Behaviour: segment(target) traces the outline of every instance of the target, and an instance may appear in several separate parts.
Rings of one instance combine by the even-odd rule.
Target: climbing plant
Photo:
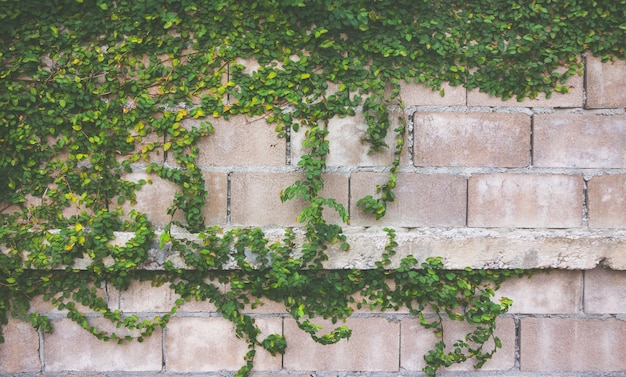
[[[406,127],[403,118],[393,130],[390,108],[403,107],[398,88],[402,81],[421,83],[441,92],[444,81],[507,99],[568,92],[566,80],[581,70],[581,55],[586,52],[608,59],[625,57],[626,1],[427,1],[265,0],[261,1],[125,0],[0,0],[0,245],[0,326],[11,317],[25,319],[43,331],[52,331],[51,321],[28,308],[33,297],[42,296],[99,339],[121,342],[141,340],[163,326],[186,300],[208,300],[235,325],[236,332],[250,347],[238,376],[250,372],[256,349],[263,348],[274,354],[285,351],[286,341],[279,333],[262,338],[253,317],[244,314],[244,307],[268,300],[282,302],[303,331],[322,344],[336,343],[352,334],[344,325],[323,334],[310,318],[320,315],[337,323],[361,305],[384,310],[406,307],[441,339],[424,357],[429,376],[444,367],[473,358],[479,368],[501,344],[494,334],[496,316],[506,312],[511,301],[493,302],[494,288],[517,271],[446,270],[440,257],[421,261],[406,256],[397,268],[390,268],[396,245],[394,229],[386,229],[389,241],[374,270],[327,271],[322,268],[331,242],[349,249],[341,225],[324,221],[323,209],[337,212],[346,224],[350,213],[333,198],[323,196],[330,119],[363,113],[368,126],[363,146],[375,154],[390,147],[395,153],[389,167],[389,180],[358,201],[359,208],[380,218],[393,200],[400,154],[404,146]],[[305,153],[294,165],[304,177],[283,190],[282,200],[302,199],[308,204],[299,216],[305,241],[296,243],[294,230],[286,229],[282,242],[270,242],[261,229],[221,229],[205,223],[201,211],[208,199],[203,176],[197,165],[197,141],[214,133],[210,120],[238,115],[264,116],[282,138],[303,132]],[[146,320],[110,309],[97,289],[107,283],[123,291],[136,279],[149,279],[155,284],[167,284],[181,297],[169,313]],[[134,209],[138,191],[151,180],[130,181],[126,176],[137,169],[176,184],[180,189],[167,211],[173,220],[158,234],[147,215]],[[155,236],[186,262],[185,269],[167,262],[159,272],[142,270]],[[122,336],[96,328],[81,311],[79,303],[121,327],[137,330],[137,336]],[[474,329],[450,346],[441,337],[444,318],[467,321]],[[174,237],[170,229],[176,226],[198,235],[196,241]],[[134,235],[124,244],[115,241],[118,231]],[[204,120],[193,128],[184,124],[188,118]],[[386,145],[389,134],[395,134],[396,145]],[[259,64],[256,70],[245,69],[249,61]],[[490,338],[495,347],[484,348]],[[220,268],[230,262],[234,269]]]

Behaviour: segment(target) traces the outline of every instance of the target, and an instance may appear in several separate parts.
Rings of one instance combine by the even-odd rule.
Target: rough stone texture
[[[116,342],[102,342],[68,318],[53,322],[54,330],[53,334],[46,334],[44,338],[45,372],[77,371],[81,372],[92,371],[124,371],[128,372],[143,371],[160,371],[162,366],[161,350],[162,342],[161,332],[157,331],[141,343],[137,342],[132,342],[119,346]],[[97,326],[103,330],[116,331],[119,336],[124,336],[128,333],[123,329],[116,329],[106,320],[96,318],[90,320],[90,324]]]
[[[626,175],[618,174],[620,175],[606,175],[593,177],[588,183],[588,207],[589,227],[594,228],[626,228]]]
[[[221,118],[217,119],[211,118],[204,120],[211,122],[216,132],[198,141],[199,152],[197,160],[197,164],[201,166],[281,166],[286,164],[286,142],[284,138],[278,138],[273,125],[268,124],[264,118],[248,118],[243,115],[232,116],[228,122]],[[190,127],[201,120],[195,120],[186,122],[185,127]]]
[[[566,318],[521,318],[520,369],[524,372],[542,372],[603,371],[626,371],[626,358],[624,358],[624,340],[626,336],[626,322],[615,319]]]
[[[584,298],[584,309],[585,313],[601,314],[606,313],[621,314],[622,320],[626,320],[626,316],[622,315],[626,312],[626,271],[617,271],[604,268],[597,268],[584,272],[585,285]]]
[[[444,83],[441,89],[445,92],[442,97],[440,90],[435,90],[420,83],[409,83],[401,82],[400,96],[405,105],[410,106],[462,106],[466,105],[466,100],[467,90],[461,86],[452,86],[448,83]]]
[[[574,228],[582,226],[583,180],[581,176],[556,175],[504,174],[485,174],[471,177],[469,181],[468,218],[468,226],[473,227],[565,228]]]
[[[425,365],[423,357],[435,344],[439,340],[431,329],[424,329],[418,318],[408,318],[401,321],[401,368],[412,371],[420,371]],[[499,318],[497,322],[497,328],[495,334],[502,342],[502,348],[480,369],[485,371],[508,370],[514,367],[515,361],[515,324],[513,318]],[[453,343],[459,340],[463,340],[466,334],[472,331],[472,327],[465,322],[445,320],[444,325],[444,339],[451,352]],[[444,370],[448,371],[474,370],[473,364],[467,361],[460,364],[455,364]],[[492,349],[494,344],[492,339],[485,344],[485,351]]]
[[[465,113],[447,112],[416,112],[413,117],[414,129],[414,166],[457,166],[506,167],[524,167],[530,164],[530,116],[523,114],[490,113],[484,112]]]
[[[176,193],[179,189],[176,184],[153,174],[149,174],[145,172],[133,172],[125,175],[124,179],[128,181],[137,183],[141,180],[153,183],[148,183],[142,186],[140,190],[136,192],[136,204],[132,205],[127,201],[122,206],[126,213],[133,209],[141,213],[145,213],[152,222],[157,226],[163,226],[172,220],[172,216],[168,215],[167,210],[172,204]],[[184,214],[178,211],[173,218],[179,221],[184,221]]]
[[[344,340],[332,345],[321,345],[314,342],[309,335],[298,328],[294,320],[290,319],[285,319],[285,335],[289,342],[284,358],[283,365],[285,369],[292,370],[331,371],[399,371],[399,361],[400,327],[398,321],[392,321],[382,318],[349,318],[345,325],[352,329],[352,335],[348,341]],[[314,321],[324,325],[324,331],[329,331],[333,328],[344,325],[343,322],[332,325],[327,321]]]
[[[626,151],[623,147],[626,143],[626,115],[602,115],[590,114],[554,113],[552,114],[538,114],[534,116],[534,146],[533,162],[536,167],[588,168],[626,168]]]
[[[584,95],[584,80],[583,76],[573,75],[563,85],[568,87],[570,92],[566,94],[552,93],[551,98],[547,99],[545,93],[539,93],[535,99],[531,99],[527,98],[519,102],[515,97],[504,101],[498,97],[491,96],[487,93],[481,92],[477,89],[472,90],[467,92],[467,106],[488,106],[501,107],[505,106],[516,107],[544,107],[569,108],[582,107]]]
[[[394,158],[393,155],[396,142],[394,129],[398,127],[399,123],[398,117],[407,117],[402,111],[392,109],[390,116],[390,124],[385,141],[389,147],[379,152],[371,152],[369,144],[362,141],[366,134],[367,126],[363,113],[359,111],[355,115],[342,118],[337,117],[329,120],[328,125],[329,134],[327,138],[330,152],[325,160],[328,167],[345,166],[377,166],[381,167],[390,165]],[[309,152],[301,145],[305,137],[306,128],[302,127],[298,132],[291,132],[291,155],[293,165],[297,165],[303,155]]]
[[[505,297],[512,299],[513,303],[508,313],[527,314],[574,314],[580,312],[581,299],[581,283],[582,273],[578,271],[571,271],[555,270],[557,271],[543,272],[539,271],[528,277],[515,278],[505,281],[496,293],[496,298]]]
[[[233,371],[237,370],[245,363],[243,358],[248,350],[246,342],[236,337],[233,323],[225,319],[217,317],[173,318],[167,328],[166,333],[165,356],[165,370],[173,372],[201,372],[227,370]],[[266,351],[259,349],[255,358],[255,369],[260,371],[279,370],[281,366],[281,357],[273,357]],[[256,322],[262,330],[260,337],[272,334],[282,334],[282,320],[278,318],[265,319],[257,317]]]
[[[254,173],[234,172],[231,178],[231,220],[233,225],[254,226],[295,226],[300,224],[296,219],[306,204],[304,201],[296,199],[283,203],[280,198],[280,193],[295,182],[304,178],[300,173]],[[325,186],[320,195],[328,194],[347,208],[348,202],[348,176],[341,174],[325,174]],[[335,222],[341,221],[338,215],[333,211],[327,209],[324,213],[328,221]]]
[[[626,61],[622,60],[616,60],[613,62],[602,63],[602,58],[588,55],[585,60],[586,68],[586,87],[587,95],[586,108],[621,108],[626,107]]]
[[[5,343],[0,343],[0,373],[39,372],[42,367],[39,355],[39,336],[36,330],[29,324],[19,320],[10,319],[7,324],[2,325],[3,336],[5,337]]]
[[[376,221],[375,216],[364,212],[357,207],[357,201],[368,195],[376,196],[376,185],[385,183],[388,179],[389,174],[366,172],[357,172],[352,175],[350,181],[351,213],[351,224],[359,226],[374,226],[393,225],[401,227],[407,227],[430,226],[435,227],[464,226],[466,213],[466,179],[460,176],[437,174],[428,175],[424,174],[402,173],[397,173],[397,185],[394,191],[396,198],[395,202],[387,204],[386,216]]]

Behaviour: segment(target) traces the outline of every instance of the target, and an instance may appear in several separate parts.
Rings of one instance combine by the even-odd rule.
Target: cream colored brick
[[[624,358],[623,343],[626,336],[626,322],[614,319],[568,318],[522,318],[520,334],[520,369],[524,372],[586,372],[601,371],[605,372],[626,370],[626,358]]]
[[[226,173],[218,172],[208,172],[204,171],[203,175],[205,182],[205,189],[207,192],[206,203],[204,208],[202,211],[207,226],[218,225],[225,225],[227,221],[228,177]]]
[[[565,228],[582,227],[583,180],[581,176],[551,175],[523,174],[485,174],[471,177],[469,183],[468,226],[472,227]]]
[[[589,226],[592,228],[626,228],[626,175],[606,175],[593,177],[588,183],[588,206]]]
[[[585,281],[584,300],[584,310],[586,313],[609,314],[621,314],[626,313],[626,271],[619,271],[599,267],[584,272]]]
[[[533,162],[536,167],[588,168],[626,168],[626,119],[626,115],[565,114],[554,113],[552,114],[539,114],[534,116],[533,147],[534,151]]]
[[[412,371],[421,371],[425,364],[423,357],[435,344],[439,340],[431,329],[424,329],[418,318],[408,318],[401,321],[401,368]],[[488,362],[480,369],[484,371],[508,370],[514,367],[515,361],[515,324],[513,318],[497,318],[495,335],[502,341],[502,346]],[[448,352],[453,351],[453,343],[459,340],[465,340],[465,335],[473,329],[466,322],[446,320],[444,324],[444,340],[448,347]],[[454,364],[450,367],[445,369],[449,371],[474,370],[472,360],[459,364]],[[485,352],[492,349],[495,345],[491,339],[485,345]]]
[[[14,319],[10,319],[7,324],[2,324],[3,335],[5,339],[5,343],[0,343],[0,373],[17,373],[40,372],[42,367],[39,354],[39,336],[36,330],[28,323]]]
[[[399,370],[399,323],[382,318],[348,318],[345,325],[352,329],[352,335],[349,340],[344,340],[332,345],[321,345],[314,342],[309,335],[298,328],[296,322],[291,319],[285,320],[285,335],[289,344],[284,357],[284,368],[288,370],[341,371],[393,372]],[[328,321],[314,321],[321,324],[326,332],[345,324],[341,323],[333,325]]]
[[[590,55],[586,57],[585,65],[586,71],[586,85],[587,95],[586,108],[622,108],[626,107],[626,61],[617,59],[613,62],[609,62],[603,63],[601,58]]]
[[[381,220],[376,220],[374,215],[366,213],[356,206],[358,200],[368,195],[376,196],[376,185],[386,183],[389,174],[380,173],[358,172],[352,175],[350,184],[351,196],[351,224],[359,226],[376,226],[393,225],[403,227],[432,226],[465,226],[466,190],[466,182],[465,178],[458,176],[438,174],[428,175],[424,174],[402,173],[397,174],[397,186],[394,190],[396,197],[395,202],[387,204],[387,214]]]
[[[167,328],[165,350],[165,369],[169,372],[205,372],[226,370],[235,371],[245,364],[244,357],[248,349],[246,342],[242,339],[236,337],[234,323],[220,317],[201,318],[197,316],[187,318],[173,318]],[[274,357],[266,351],[258,348],[255,358],[255,370],[262,371],[275,371],[281,368],[281,356]],[[262,330],[260,340],[271,334],[282,334],[282,318],[257,318],[256,322]]]
[[[466,103],[467,90],[461,86],[452,86],[448,83],[441,84],[444,94],[442,97],[440,90],[435,90],[421,83],[409,83],[401,82],[400,86],[401,86],[400,96],[404,104],[408,106],[464,106]]]
[[[523,114],[491,113],[416,112],[413,116],[414,128],[414,165],[419,166],[455,166],[504,167],[524,167],[530,164],[530,116]]]

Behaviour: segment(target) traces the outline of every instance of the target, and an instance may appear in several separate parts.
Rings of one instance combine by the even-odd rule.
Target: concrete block
[[[7,324],[2,325],[3,335],[5,339],[5,343],[0,343],[0,373],[13,373],[40,372],[42,369],[39,352],[39,336],[37,331],[28,323],[15,319],[9,319]]]
[[[283,367],[288,370],[335,371],[397,372],[399,368],[400,327],[398,321],[391,321],[384,318],[348,318],[345,325],[352,329],[352,335],[349,340],[344,340],[332,345],[321,345],[314,342],[309,335],[298,328],[296,322],[291,319],[285,320],[285,335],[289,344],[284,357]],[[321,324],[326,332],[345,324],[341,323],[333,325],[328,321],[315,320],[315,323]]]
[[[122,345],[112,342],[105,342],[101,341],[74,322],[68,319],[54,321],[54,333],[44,336],[44,346],[45,368],[46,372],[62,372],[66,371],[89,372],[109,371],[138,372],[160,371],[162,367],[162,332],[157,331],[140,343],[135,341]],[[90,319],[90,323],[103,330],[114,331],[119,335],[124,337],[128,332],[124,329],[115,329],[108,320],[100,318]]]
[[[626,175],[618,174],[620,175],[606,175],[593,177],[588,183],[588,206],[589,228],[626,228]]]
[[[263,117],[249,118],[244,115],[236,115],[228,119],[208,117],[204,119],[186,120],[184,126],[189,127],[202,121],[210,122],[214,128],[214,133],[199,140],[197,144],[199,151],[197,162],[197,166],[284,166],[286,162],[286,140],[277,136],[274,125],[268,124]]]
[[[622,314],[621,318],[626,319],[623,314],[626,313],[626,271],[619,271],[599,267],[591,270],[584,271],[584,281],[585,285],[584,296],[584,313],[609,314]]]
[[[577,176],[537,174],[505,174],[476,175],[469,179],[468,226],[473,227],[564,228],[575,228],[582,226],[583,180],[581,176]]]
[[[626,115],[565,114],[554,113],[552,114],[538,114],[534,116],[534,125],[533,164],[538,167],[585,168],[626,168],[626,151],[623,147],[626,142]]]
[[[514,278],[505,281],[495,295],[496,300],[502,297],[512,298],[513,303],[508,313],[529,314],[574,314],[580,312],[581,284],[581,271],[551,270],[549,272],[537,271],[528,277]]]
[[[216,225],[224,225],[227,223],[228,197],[228,177],[226,173],[220,172],[210,172],[204,171],[203,175],[205,182],[205,190],[208,192],[204,209],[202,211],[207,226]]]
[[[144,185],[136,193],[136,203],[132,204],[127,200],[122,206],[122,208],[127,214],[133,209],[141,213],[145,213],[150,221],[157,226],[163,226],[172,220],[172,216],[168,215],[168,209],[172,204],[176,193],[181,190],[175,183],[161,178],[156,175],[138,171],[138,172],[129,173],[123,176],[125,180],[136,183],[143,179],[147,182],[152,182]],[[180,221],[184,221],[184,214],[178,210],[173,219]]]
[[[482,112],[465,113],[441,112],[417,112],[413,114],[414,128],[414,165],[419,166],[450,166],[509,167],[524,167],[530,164],[530,116],[525,114],[490,113]]]
[[[303,175],[299,173],[270,173],[236,172],[231,175],[231,221],[233,225],[240,226],[295,226],[301,224],[296,220],[300,213],[305,207],[307,203],[301,200],[295,199],[283,203],[280,198],[280,193],[295,182],[303,179]],[[330,173],[325,175],[325,188],[321,191],[322,196],[326,195],[335,199],[347,208],[348,200],[348,176],[341,174]],[[324,214],[328,222],[341,223],[341,219],[333,210],[325,209]]]
[[[401,227],[413,227],[422,226],[433,227],[464,226],[466,214],[466,178],[459,176],[440,174],[429,174],[397,173],[397,185],[394,191],[396,198],[395,202],[387,204],[386,216],[376,221],[375,216],[364,212],[356,206],[358,200],[368,195],[376,196],[376,185],[385,183],[388,179],[388,173],[358,172],[352,174],[350,182],[351,224],[359,226],[376,226],[393,225]]]
[[[424,329],[417,318],[408,318],[401,321],[401,368],[412,371],[421,371],[426,364],[423,357],[434,345],[439,340],[431,329]],[[495,334],[502,342],[502,346],[489,361],[485,363],[481,370],[485,371],[504,370],[512,369],[515,364],[515,324],[513,318],[499,318],[497,321]],[[459,340],[464,340],[465,335],[473,329],[466,322],[446,320],[444,324],[444,339],[449,351],[453,350],[453,343]],[[474,363],[470,360],[463,363],[451,365],[446,371],[463,371],[474,370]],[[485,351],[490,350],[495,346],[492,339],[485,344]]]
[[[187,318],[172,318],[166,330],[165,357],[165,369],[169,372],[205,372],[226,370],[235,371],[245,364],[244,357],[248,350],[248,346],[244,340],[236,337],[234,323],[220,317],[189,317]],[[274,357],[266,351],[258,349],[255,358],[255,370],[262,371],[275,371],[281,368],[281,356]],[[282,334],[282,318],[257,318],[256,322],[262,330],[260,339],[273,333]]]
[[[613,62],[607,62],[603,63],[601,58],[588,55],[585,60],[587,97],[586,104],[586,108],[622,108],[626,107],[626,61],[617,59]]]
[[[601,371],[605,372],[626,370],[626,361],[623,350],[623,342],[626,336],[626,321],[613,319],[569,318],[522,318],[520,333],[520,369],[524,372],[586,372]]]
[[[462,86],[452,86],[447,82],[441,85],[444,93],[442,97],[440,90],[434,90],[424,84],[411,82],[412,83],[400,82],[400,83],[401,88],[400,92],[400,96],[403,102],[407,106],[462,106],[466,105],[466,100],[467,90]]]

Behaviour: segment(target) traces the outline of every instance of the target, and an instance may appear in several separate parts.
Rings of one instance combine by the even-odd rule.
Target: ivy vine
[[[442,334],[444,318],[467,321],[475,328],[451,347],[441,339],[425,357],[425,372],[432,376],[441,368],[473,358],[479,368],[501,344],[494,335],[495,319],[507,310],[511,301],[492,302],[495,288],[519,271],[445,270],[439,257],[421,261],[405,257],[398,268],[389,268],[396,246],[394,229],[386,229],[390,241],[374,270],[326,271],[322,266],[329,243],[349,247],[340,225],[325,222],[323,209],[336,211],[345,224],[350,220],[347,210],[334,199],[320,196],[328,152],[328,120],[363,113],[368,124],[364,145],[374,153],[393,147],[388,181],[358,202],[359,208],[381,218],[393,200],[400,155],[405,141],[405,123],[391,131],[389,107],[402,106],[398,88],[402,81],[418,82],[439,91],[444,81],[507,99],[568,92],[566,80],[581,70],[581,53],[586,52],[608,59],[625,57],[626,1],[429,1],[265,0],[261,1],[127,0],[0,0],[0,221],[0,326],[10,317],[25,319],[44,332],[53,330],[49,318],[28,309],[32,298],[42,296],[100,339],[121,342],[141,340],[163,326],[186,300],[208,300],[235,325],[236,332],[250,347],[238,376],[249,374],[258,347],[276,354],[285,351],[286,341],[279,333],[262,338],[253,318],[243,312],[245,305],[270,300],[283,303],[300,328],[321,344],[331,344],[350,336],[350,330],[342,325],[325,334],[309,319],[318,315],[339,323],[361,305],[384,310],[406,307],[438,335]],[[305,155],[296,164],[304,177],[282,191],[282,200],[302,199],[309,203],[299,216],[306,242],[296,246],[294,231],[286,229],[282,242],[270,242],[261,229],[222,229],[205,224],[201,211],[209,197],[197,162],[197,141],[215,132],[207,116],[226,119],[237,114],[264,116],[280,136],[289,138],[293,132],[304,132]],[[147,215],[133,209],[138,191],[151,180],[129,181],[125,175],[140,168],[181,188],[167,211],[173,220],[160,232],[160,241],[182,257],[189,268],[181,269],[168,262],[160,272],[141,270],[157,232]],[[149,279],[155,284],[167,284],[181,297],[169,313],[146,320],[110,309],[96,288],[107,283],[123,291],[136,279]],[[77,304],[88,307],[119,326],[139,331],[135,338],[101,330],[92,326]],[[197,234],[198,241],[175,238],[170,231],[173,225]],[[116,232],[130,232],[135,236],[123,245],[115,244]],[[183,126],[188,118],[206,120],[195,128]],[[249,73],[244,61],[257,61],[259,68]],[[396,136],[396,146],[385,143],[392,131]],[[235,270],[220,269],[234,260]],[[492,349],[483,348],[488,339],[495,341]],[[422,314],[427,307],[435,311],[432,317]],[[153,162],[156,154],[169,164]],[[77,262],[86,260],[87,266],[79,269]]]

